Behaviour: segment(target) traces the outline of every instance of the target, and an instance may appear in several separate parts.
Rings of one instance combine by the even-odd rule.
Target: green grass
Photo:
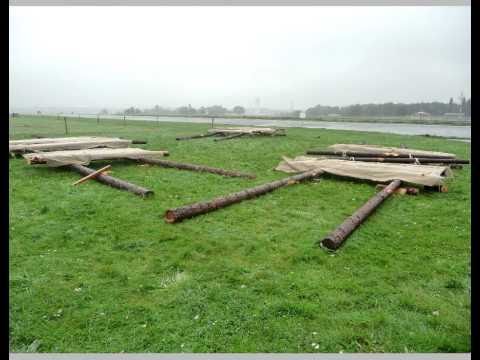
[[[71,185],[80,175],[65,170],[27,166],[23,159],[10,159],[10,351],[52,352],[462,352],[470,352],[470,165],[455,171],[448,193],[421,193],[418,197],[394,195],[349,238],[344,247],[333,255],[314,245],[376,192],[373,184],[330,178],[280,189],[267,195],[176,224],[165,224],[162,214],[169,208],[214,197],[287,176],[273,170],[283,155],[293,157],[312,147],[320,148],[335,143],[368,143],[452,152],[463,158],[470,158],[470,144],[436,138],[341,131],[289,128],[286,137],[237,139],[217,143],[210,139],[175,142],[175,136],[204,132],[209,126],[201,124],[105,121],[69,119],[71,135],[108,135],[149,140],[146,149],[169,149],[170,159],[257,173],[257,180],[230,178],[124,162],[112,162],[112,175],[154,190],[156,195],[147,199],[91,181],[75,187]],[[63,120],[53,118],[15,117],[10,130],[11,139],[28,138],[33,135],[64,136]],[[98,169],[103,163],[91,165]]]

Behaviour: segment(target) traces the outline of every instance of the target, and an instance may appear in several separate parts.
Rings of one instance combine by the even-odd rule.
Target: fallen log
[[[334,250],[338,249],[352,232],[388,197],[399,188],[401,184],[401,180],[394,180],[380,192],[376,194],[369,200],[351,216],[344,221],[340,226],[324,238],[320,243],[320,244],[329,249]]]
[[[256,176],[252,174],[243,173],[236,171],[226,170],[224,169],[200,165],[186,163],[182,163],[166,160],[161,160],[153,159],[143,158],[138,161],[149,164],[156,165],[168,168],[174,168],[184,170],[196,171],[201,172],[207,172],[220,175],[232,177],[244,177],[254,179]]]
[[[232,135],[219,138],[214,139],[214,141],[218,141],[229,140],[235,138],[241,137],[246,135],[249,133],[237,133]]]
[[[305,154],[314,155],[326,155],[348,157],[370,157],[375,158],[373,157],[392,158],[410,158],[415,155],[407,154],[386,153],[374,152],[373,153],[363,152],[346,151],[344,152],[340,151],[324,150],[307,150]],[[429,155],[425,154],[420,157],[423,158],[439,158],[439,155]],[[444,158],[454,159],[455,157],[445,156]]]
[[[306,172],[279,180],[261,185],[235,193],[225,196],[218,197],[210,201],[202,202],[167,210],[164,217],[167,223],[174,223],[179,222],[187,218],[189,218],[209,212],[249,199],[265,194],[279,188],[297,183],[304,180],[309,180],[319,176],[324,172],[320,170],[315,170]]]
[[[119,179],[110,176],[108,175],[100,174],[94,178],[100,182],[111,186],[116,188],[129,191],[139,196],[146,197],[153,194],[153,191]],[[72,164],[67,167],[83,175],[89,175],[95,172],[95,170],[82,165]]]
[[[216,133],[209,133],[205,134],[202,134],[189,136],[177,137],[176,138],[177,141],[184,140],[196,139],[208,137],[215,136],[218,134]]]
[[[77,185],[82,183],[89,179],[90,179],[104,172],[112,166],[110,165],[106,165],[108,166],[103,167],[100,169],[95,171],[73,183],[72,185]]]
[[[438,185],[434,186],[425,186],[422,188],[426,191],[436,192],[440,192],[444,193],[448,192],[448,187],[445,185]]]
[[[395,190],[395,192],[396,194],[405,195],[405,194],[410,195],[418,195],[419,191],[419,189],[414,187],[400,187]],[[376,187],[377,190],[383,190],[387,185],[382,184],[378,184]]]
[[[390,163],[403,163],[426,164],[469,164],[470,162],[469,160],[446,158],[393,158],[385,157],[387,158],[381,157],[345,157],[340,159],[355,161],[371,162]]]
[[[134,144],[147,144],[147,140],[132,140],[131,143]]]

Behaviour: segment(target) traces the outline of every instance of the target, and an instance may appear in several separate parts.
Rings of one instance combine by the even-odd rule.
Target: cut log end
[[[327,236],[318,244],[330,250],[336,250],[340,247],[342,243],[340,242],[335,241],[335,240],[333,237]]]
[[[177,222],[177,217],[175,216],[175,212],[171,210],[167,210],[165,214],[164,218],[167,223],[173,223]]]
[[[142,193],[144,194],[140,195],[145,198],[150,197],[154,194],[154,191],[150,190],[148,190]]]

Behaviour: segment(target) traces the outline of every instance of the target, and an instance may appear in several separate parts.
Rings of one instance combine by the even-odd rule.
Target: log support
[[[218,168],[200,165],[185,163],[176,162],[167,160],[162,160],[143,158],[138,161],[145,163],[159,166],[169,168],[173,168],[192,171],[205,172],[226,176],[233,177],[243,177],[253,179],[257,176],[250,174]]]
[[[343,244],[348,237],[364,220],[368,218],[379,205],[400,187],[402,181],[398,180],[394,180],[380,192],[375,195],[369,200],[351,216],[344,221],[340,226],[320,241],[321,245],[331,250],[336,250]]]
[[[209,137],[215,136],[218,134],[214,133],[209,133],[205,134],[202,134],[189,136],[177,137],[176,138],[177,141],[184,140],[197,139]]]
[[[286,178],[261,185],[235,193],[226,196],[222,196],[206,202],[202,202],[167,210],[164,217],[167,223],[175,223],[183,220],[189,218],[220,209],[236,203],[262,195],[282,187],[294,184],[304,180],[311,180],[321,175],[324,171],[318,170],[306,172]]]
[[[409,158],[403,158],[381,157],[340,157],[336,159],[346,160],[368,162],[393,163],[421,164],[468,164],[471,162],[468,160],[447,158],[426,158],[422,157],[416,158],[415,157]]]
[[[145,197],[152,195],[153,191],[136,185],[123,180],[118,179],[108,175],[103,174],[99,174],[94,177],[95,180],[107,185],[111,186],[115,188],[128,191],[140,196]],[[95,170],[82,165],[78,165],[74,164],[67,167],[76,172],[86,176],[96,172]]]
[[[332,156],[353,157],[370,157],[374,158],[378,157],[389,158],[410,158],[414,157],[423,158],[440,158],[440,156],[436,155],[430,155],[426,154],[422,155],[408,154],[384,153],[376,152],[370,153],[366,152],[344,151],[346,152],[327,150],[307,150],[305,154],[312,155],[328,155]],[[454,159],[456,156],[446,156],[441,158],[447,158]]]

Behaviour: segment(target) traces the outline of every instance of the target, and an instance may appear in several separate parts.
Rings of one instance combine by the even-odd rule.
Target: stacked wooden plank
[[[114,137],[98,137],[84,136],[82,137],[58,138],[45,138],[9,141],[9,152],[12,154],[22,154],[42,151],[75,150],[99,148],[128,148],[132,142],[131,140],[122,139]]]

